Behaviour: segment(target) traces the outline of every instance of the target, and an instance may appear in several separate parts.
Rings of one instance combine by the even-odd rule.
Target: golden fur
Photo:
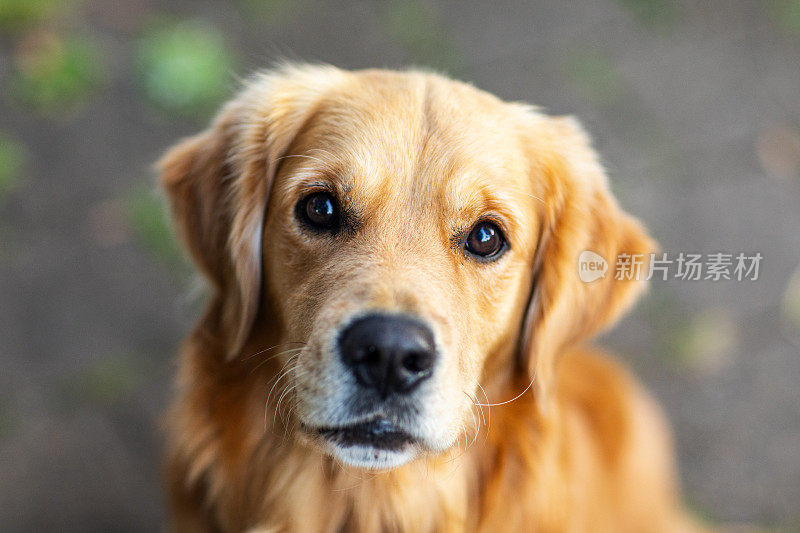
[[[647,531],[681,531],[693,528],[680,509],[667,430],[653,401],[615,361],[581,344],[622,315],[642,289],[642,282],[613,280],[613,259],[620,253],[649,253],[654,246],[638,222],[621,211],[609,191],[601,166],[581,126],[570,117],[549,117],[526,105],[505,103],[468,85],[423,72],[345,71],[325,66],[289,66],[255,77],[219,114],[208,129],[171,149],[159,165],[181,238],[213,289],[208,309],[182,349],[177,395],[169,416],[166,471],[175,531]],[[302,423],[314,419],[317,405],[338,390],[330,377],[330,336],[345,317],[365,308],[413,313],[430,323],[442,347],[443,369],[435,376],[436,396],[425,404],[431,442],[412,461],[392,469],[365,470],[342,463],[302,430]],[[338,193],[359,219],[358,232],[333,238],[309,237],[293,223],[294,203],[320,182]],[[506,256],[491,264],[476,264],[452,245],[452,231],[468,227],[487,212],[498,219],[512,246]],[[612,273],[589,284],[577,279],[577,255],[584,250],[593,250],[612,262]]]

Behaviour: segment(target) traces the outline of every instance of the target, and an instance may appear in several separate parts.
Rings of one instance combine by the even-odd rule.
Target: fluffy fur
[[[166,474],[174,531],[632,531],[684,531],[693,527],[679,508],[668,432],[654,403],[622,367],[582,343],[617,319],[641,292],[642,282],[614,280],[613,272],[594,282],[582,283],[577,276],[577,256],[589,249],[613,261],[619,253],[648,253],[654,248],[639,222],[622,212],[608,190],[604,172],[581,126],[571,117],[549,117],[529,106],[503,102],[468,85],[425,72],[345,71],[325,66],[290,65],[254,77],[204,132],[173,147],[158,165],[182,241],[212,287],[208,308],[181,351],[177,394],[168,419]],[[435,332],[442,361],[429,387],[418,393],[420,449],[383,469],[377,457],[370,470],[350,465],[302,428],[340,416],[346,377],[337,366],[331,339],[347,320],[370,308],[421,316]],[[293,216],[298,198],[322,185],[335,193],[355,221],[353,231],[323,238],[303,231]],[[457,237],[487,213],[498,220],[510,243],[509,253],[494,263],[480,264],[465,256]]]

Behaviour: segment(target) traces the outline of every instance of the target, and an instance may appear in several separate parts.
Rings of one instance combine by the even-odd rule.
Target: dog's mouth
[[[387,418],[379,416],[365,421],[345,426],[308,428],[305,429],[321,437],[330,443],[343,447],[352,447],[356,446],[369,447],[377,450],[398,451],[409,445],[415,444],[418,440]]]
[[[361,422],[339,426],[302,427],[307,433],[313,435],[328,453],[348,465],[368,469],[389,469],[398,467],[414,459],[425,448],[420,440],[391,420],[382,416],[377,416]]]

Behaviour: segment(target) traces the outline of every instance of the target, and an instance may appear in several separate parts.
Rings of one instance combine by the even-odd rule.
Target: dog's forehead
[[[519,113],[511,106],[491,95],[466,84],[423,73],[391,73],[379,71],[369,71],[357,75],[349,82],[328,93],[321,101],[307,125],[302,145],[307,151],[322,150],[329,157],[334,157],[342,165],[344,174],[356,177],[357,186],[366,193],[380,194],[413,191],[419,196],[447,196],[453,205],[464,203],[474,194],[474,188],[521,189],[529,178],[528,162],[521,146]]]

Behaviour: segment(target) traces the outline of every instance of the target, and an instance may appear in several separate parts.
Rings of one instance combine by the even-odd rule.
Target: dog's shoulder
[[[598,480],[605,479],[604,485],[610,488],[609,495],[613,495],[606,508],[618,508],[620,524],[641,524],[650,517],[655,531],[666,530],[695,530],[694,526],[679,511],[671,436],[666,419],[657,403],[626,368],[614,357],[594,349],[577,349],[565,354],[560,362],[555,393],[557,399],[562,451],[566,455],[576,458],[582,455],[589,461],[575,460],[573,475],[586,476],[589,470]]]
[[[619,460],[640,444],[640,439],[669,442],[669,434],[662,414],[656,403],[624,365],[615,358],[597,349],[582,348],[570,351],[564,354],[559,364],[555,392],[561,416],[580,425],[591,434],[596,445],[609,461]]]

